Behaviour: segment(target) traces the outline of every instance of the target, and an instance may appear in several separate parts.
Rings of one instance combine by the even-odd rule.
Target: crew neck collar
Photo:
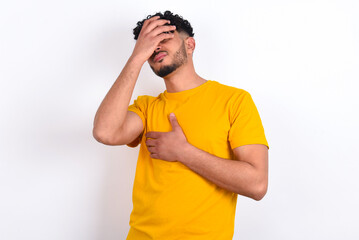
[[[178,92],[170,93],[165,90],[163,94],[165,98],[169,99],[170,100],[174,100],[181,101],[186,99],[194,94],[200,90],[204,88],[212,82],[214,82],[210,80],[208,80],[202,84],[198,86],[197,87],[182,91]]]

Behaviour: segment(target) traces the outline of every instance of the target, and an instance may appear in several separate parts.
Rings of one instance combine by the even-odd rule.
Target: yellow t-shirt
[[[263,144],[268,146],[258,111],[249,93],[241,89],[224,85],[212,80],[208,81],[198,87],[180,92],[172,93],[165,91],[156,97],[148,96],[140,96],[127,109],[138,114],[143,122],[144,130],[139,153],[133,189],[133,210],[130,217],[130,230],[126,240],[147,240],[151,239],[160,240],[229,240],[233,238],[235,213],[237,194],[225,190],[212,183],[191,170],[180,162],[171,162],[151,158],[145,143],[146,139],[145,134],[149,131],[156,131],[167,132],[172,130],[169,118],[171,112],[175,113],[177,119],[189,143],[196,147],[216,156],[227,159],[234,159],[233,149],[240,146],[250,144]]]

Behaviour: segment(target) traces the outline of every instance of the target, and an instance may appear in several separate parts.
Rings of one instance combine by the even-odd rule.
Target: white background
[[[0,114],[0,239],[9,240],[28,239],[45,240],[106,240],[125,239],[129,228],[129,216],[132,209],[131,193],[139,147],[132,149],[125,146],[109,147],[96,142],[92,136],[93,119],[98,106],[125,64],[135,44],[132,33],[137,21],[158,11],[172,10],[190,21],[194,29],[197,46],[194,57],[196,70],[202,77],[247,90],[251,93],[260,113],[270,147],[270,181],[267,195],[259,202],[240,196],[238,200],[234,239],[302,239],[358,239],[359,167],[358,132],[359,28],[359,1],[330,0],[216,1],[130,1],[39,1],[1,1],[0,8]],[[143,94],[156,95],[165,90],[163,80],[155,76],[146,63],[136,86],[133,98]]]

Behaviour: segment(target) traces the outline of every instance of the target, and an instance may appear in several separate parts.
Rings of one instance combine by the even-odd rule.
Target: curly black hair
[[[137,22],[137,26],[133,29],[134,39],[137,40],[145,20],[155,16],[160,16],[160,19],[165,19],[170,20],[170,24],[168,25],[175,25],[178,32],[185,32],[191,37],[195,36],[194,35],[193,30],[190,23],[181,16],[177,14],[173,14],[172,12],[167,10],[163,14],[159,12],[153,15],[148,15],[147,18],[146,18],[141,21]]]

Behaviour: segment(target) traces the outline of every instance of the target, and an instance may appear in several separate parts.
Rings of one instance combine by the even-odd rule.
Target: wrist
[[[140,56],[132,54],[129,59],[129,63],[130,62],[134,64],[142,66],[147,60]]]
[[[178,157],[178,161],[186,165],[186,161],[187,163],[190,159],[190,157],[195,149],[195,147],[189,143],[187,142],[184,146],[183,148],[182,146],[180,153]]]

